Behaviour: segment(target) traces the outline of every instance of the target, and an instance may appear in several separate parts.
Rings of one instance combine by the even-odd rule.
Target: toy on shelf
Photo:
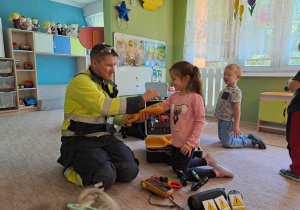
[[[36,106],[37,105],[37,101],[31,96],[28,96],[23,99],[23,100],[26,106]]]
[[[51,34],[51,27],[50,22],[46,20],[46,21],[43,22],[43,28],[47,31],[45,32]]]
[[[28,17],[26,19],[27,28],[25,29],[28,31],[32,31],[33,24],[32,23],[32,19]]]
[[[26,30],[27,28],[26,17],[25,16],[21,16],[20,21],[20,26],[22,30]]]
[[[60,23],[58,23],[56,24],[57,30],[58,35],[62,35],[62,24]]]
[[[16,43],[18,42],[13,42],[12,45],[13,43],[13,48],[14,50],[18,50],[19,48],[18,44]]]
[[[19,64],[19,60],[15,60],[15,63],[16,69],[22,69]]]
[[[33,16],[32,21],[33,26],[32,31],[39,31],[39,29],[37,29],[41,26],[37,23],[39,23],[38,19],[34,17]]]
[[[65,24],[63,24],[62,27],[62,35],[67,36],[69,34],[69,30],[67,25]]]
[[[55,22],[53,21],[52,20],[50,24],[51,28],[51,32],[52,34],[56,34]]]
[[[25,88],[32,88],[33,86],[32,80],[23,80],[23,84]]]
[[[22,42],[19,46],[19,49],[22,50],[31,50],[31,48],[27,45],[23,43]]]
[[[21,107],[25,107],[25,105],[24,101],[20,98],[19,99],[19,106]]]
[[[32,64],[29,62],[25,62],[24,65],[24,69],[32,70],[33,68]]]
[[[23,84],[18,84],[18,89],[22,89],[25,88]]]
[[[68,26],[68,28],[70,32],[70,36],[74,38],[78,38],[79,25],[77,24],[72,24]]]
[[[9,21],[12,21],[14,23],[14,27],[17,29],[20,29],[20,16],[21,18],[20,14],[16,13],[12,13],[9,18]]]

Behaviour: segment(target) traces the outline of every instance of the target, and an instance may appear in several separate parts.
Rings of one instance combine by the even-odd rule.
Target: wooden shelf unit
[[[6,55],[11,58],[6,58],[3,60],[9,60],[13,61],[13,71],[10,75],[15,76],[15,86],[14,90],[16,91],[16,107],[9,109],[0,109],[0,116],[13,115],[23,112],[35,111],[39,110],[39,101],[38,106],[34,107],[19,107],[19,98],[23,98],[27,96],[31,96],[38,101],[39,100],[38,91],[37,71],[36,64],[36,55],[54,56],[77,57],[77,68],[78,72],[82,70],[86,69],[90,62],[89,57],[85,55],[86,50],[81,45],[78,39],[65,36],[61,36],[37,32],[22,30],[20,29],[8,28],[4,34],[6,45]],[[70,46],[70,54],[62,54],[58,52],[55,52],[54,39],[65,39],[63,40],[69,39],[70,43],[62,46],[60,45],[60,49],[64,49]],[[22,84],[24,80],[32,80],[33,84],[33,88],[17,88],[18,84]],[[29,46],[30,50],[19,50],[13,49],[13,42],[15,42],[19,45],[20,44],[25,44]],[[33,69],[24,69],[24,62],[31,62]],[[22,69],[16,69],[15,60],[19,60],[19,64]],[[0,88],[0,92],[2,91]]]
[[[22,70],[15,70],[16,78],[16,85],[23,84],[23,80],[31,80],[33,84],[33,88],[22,89],[17,89],[18,94],[17,92],[18,98],[22,98],[29,96],[33,97],[34,99],[38,101],[38,87],[37,83],[36,64],[35,47],[34,32],[30,31],[9,28],[6,32],[6,40],[7,46],[6,44],[7,55],[15,60],[19,60],[19,64]],[[24,44],[30,48],[30,50],[19,50],[13,49],[12,42],[16,42],[19,46],[19,44]],[[32,69],[24,69],[24,62],[28,62],[32,64]],[[27,110],[35,111],[38,107],[38,103],[36,109],[29,109]],[[14,63],[14,69],[16,69],[15,62]],[[20,107],[19,108],[21,111]]]

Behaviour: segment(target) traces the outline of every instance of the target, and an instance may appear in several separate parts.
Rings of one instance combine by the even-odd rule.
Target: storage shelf
[[[16,72],[23,72],[36,71],[33,69],[27,69],[29,70],[25,69],[17,69]]]
[[[18,91],[29,90],[35,90],[37,88],[22,88],[18,89]]]
[[[85,57],[87,56],[77,55],[64,54],[50,53],[36,52],[36,55],[40,55],[55,56],[59,56],[74,57]]]
[[[17,53],[15,52],[20,53],[32,53],[35,51],[27,50],[13,50],[14,53]]]
[[[38,111],[39,107],[38,109],[38,106],[23,106],[25,107],[20,107],[20,111],[23,112],[29,112]]]

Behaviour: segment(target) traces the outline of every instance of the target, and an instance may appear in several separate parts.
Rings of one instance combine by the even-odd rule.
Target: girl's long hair
[[[188,75],[190,78],[190,80],[186,88],[187,93],[188,92],[192,92],[197,93],[203,97],[203,90],[201,77],[200,72],[197,66],[195,66],[190,63],[186,61],[182,61],[175,63],[170,69],[169,71],[172,71],[182,79],[183,79],[183,77]]]

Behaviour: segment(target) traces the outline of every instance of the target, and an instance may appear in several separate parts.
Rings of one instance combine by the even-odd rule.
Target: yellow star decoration
[[[163,4],[163,0],[142,0],[144,1],[143,5],[144,9],[152,11],[156,10],[158,6],[162,6]]]

